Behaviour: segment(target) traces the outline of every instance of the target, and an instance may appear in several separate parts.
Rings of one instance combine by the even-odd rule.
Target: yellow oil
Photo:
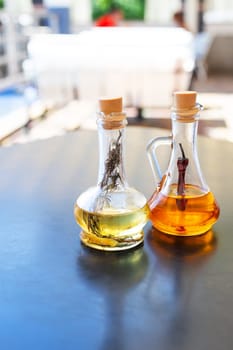
[[[149,209],[147,204],[143,207],[139,209],[129,210],[118,210],[109,208],[105,208],[104,211],[99,212],[90,212],[82,209],[76,204],[74,209],[74,213],[77,223],[81,226],[82,230],[80,236],[81,240],[85,245],[102,250],[122,250],[137,246],[138,245],[143,242],[144,235],[142,230],[147,221],[149,213]]]

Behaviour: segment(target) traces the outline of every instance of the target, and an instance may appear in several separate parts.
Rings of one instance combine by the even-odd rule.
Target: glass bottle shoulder
[[[147,205],[147,200],[143,193],[140,192],[134,188],[130,187],[120,188],[120,187],[111,191],[103,191],[99,186],[95,186],[88,189],[79,196],[76,203],[79,207],[85,210],[90,212],[94,212],[103,210],[120,211],[130,211],[137,210],[142,208]]]

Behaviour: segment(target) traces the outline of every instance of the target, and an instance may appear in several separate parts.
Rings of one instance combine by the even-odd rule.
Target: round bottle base
[[[81,231],[80,236],[81,242],[85,245],[91,248],[99,250],[108,251],[121,251],[130,249],[134,248],[143,243],[144,239],[144,236],[143,231],[139,232],[138,234],[133,237],[123,238],[115,239],[117,238],[99,237],[97,236],[87,232]]]
[[[152,224],[155,229],[164,234],[170,235],[173,236],[190,237],[202,235],[208,232],[212,227],[212,225],[206,225],[201,228],[199,226],[198,230],[196,226],[193,230],[189,228],[190,229],[186,229],[183,227],[178,227],[170,229],[165,229],[158,226]]]

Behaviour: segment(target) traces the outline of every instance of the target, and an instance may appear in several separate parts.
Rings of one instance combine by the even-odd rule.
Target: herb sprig
[[[108,156],[105,162],[105,171],[102,179],[100,183],[100,187],[106,192],[110,190],[115,189],[117,186],[118,182],[122,180],[120,172],[120,166],[122,154],[121,153],[121,149],[122,133],[119,129],[119,134],[116,140],[113,140],[111,144],[109,146]]]

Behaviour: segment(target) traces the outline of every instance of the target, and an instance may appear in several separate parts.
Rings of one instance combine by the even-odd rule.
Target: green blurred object
[[[112,6],[116,6],[120,8],[122,11],[124,15],[124,19],[127,20],[143,20],[144,18],[144,14],[145,0],[92,0],[92,19],[95,20],[101,16],[109,11]]]
[[[0,0],[0,9],[3,9],[4,7],[4,0]]]

